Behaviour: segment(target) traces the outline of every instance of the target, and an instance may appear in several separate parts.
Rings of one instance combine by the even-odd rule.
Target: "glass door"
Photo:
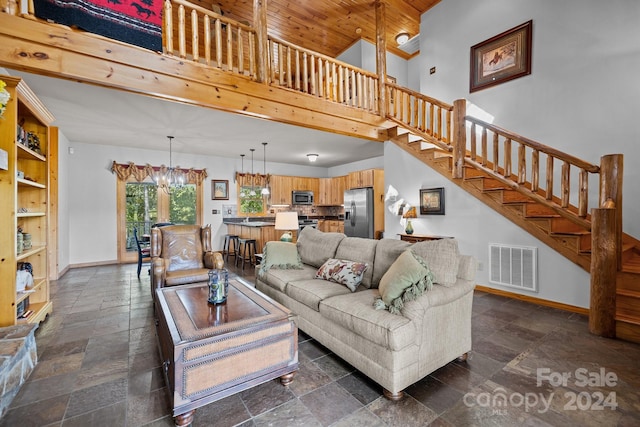
[[[118,257],[120,262],[137,262],[138,253],[133,229],[137,229],[138,239],[148,244],[152,226],[158,223],[189,224],[197,224],[201,222],[202,203],[201,198],[201,185],[193,184],[187,184],[178,188],[173,188],[170,195],[159,189],[152,180],[140,182],[132,180],[126,182],[118,180],[118,187]]]

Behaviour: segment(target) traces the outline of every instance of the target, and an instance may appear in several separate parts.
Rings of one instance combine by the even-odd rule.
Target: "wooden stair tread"
[[[629,316],[624,315],[620,314],[616,314],[615,318],[617,322],[618,321],[621,321],[629,323],[640,326],[640,318]]]
[[[617,289],[615,294],[619,295],[636,298],[640,299],[640,291],[637,291],[625,289]]]

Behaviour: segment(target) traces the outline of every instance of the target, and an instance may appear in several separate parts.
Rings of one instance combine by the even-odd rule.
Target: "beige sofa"
[[[287,307],[298,315],[298,327],[383,387],[385,396],[394,400],[402,398],[404,389],[435,370],[460,357],[465,358],[471,347],[471,326],[472,304],[476,263],[472,256],[459,255],[455,239],[414,243],[391,239],[378,240],[348,237],[340,233],[324,233],[306,226],[300,234],[296,247],[302,266],[298,269],[289,264],[272,265],[269,260],[281,246],[267,244],[262,266],[256,267],[256,288]],[[397,315],[387,310],[374,308],[374,303],[381,295],[378,286],[386,273],[402,253],[410,249],[425,261],[435,276],[432,288],[413,300],[405,302]],[[315,278],[318,268],[331,258],[355,261],[369,264],[355,293],[342,284]],[[389,283],[391,274],[383,279]]]

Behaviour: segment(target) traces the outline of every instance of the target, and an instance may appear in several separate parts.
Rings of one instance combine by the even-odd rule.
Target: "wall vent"
[[[489,245],[489,260],[490,268],[489,281],[494,284],[516,288],[529,291],[537,292],[537,248],[533,247],[527,247],[506,245],[491,243]]]

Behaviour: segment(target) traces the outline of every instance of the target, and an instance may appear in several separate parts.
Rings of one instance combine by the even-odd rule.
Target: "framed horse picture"
[[[470,68],[470,93],[527,75],[531,74],[532,21],[529,21],[471,47]]]

